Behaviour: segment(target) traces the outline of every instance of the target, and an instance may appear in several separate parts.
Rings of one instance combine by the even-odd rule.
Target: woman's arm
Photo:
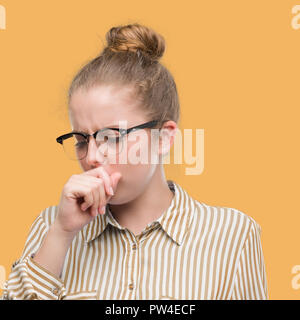
[[[261,227],[254,221],[253,221],[247,238],[244,244],[239,260],[237,271],[235,277],[234,285],[231,297],[232,300],[268,300],[267,281],[264,260],[260,237],[261,231]]]
[[[62,299],[65,294],[65,290],[64,283],[56,274],[49,271],[33,259],[33,255],[35,255],[40,248],[49,245],[56,233],[56,230],[50,228],[54,221],[57,207],[55,206],[50,206],[42,211],[32,224],[30,231],[25,244],[21,258],[14,264],[10,273],[8,279],[5,283],[2,298],[5,300],[17,299],[18,300],[37,300],[50,299],[55,300]],[[57,263],[57,260],[52,257],[53,263],[55,259],[55,262],[57,270],[61,268],[64,252],[68,244],[62,245],[62,241],[56,239],[57,246],[57,250],[60,250],[60,261]],[[42,249],[41,256],[44,254]],[[57,241],[60,241],[59,246]]]
[[[54,222],[51,226],[41,246],[33,258],[34,261],[45,268],[58,278],[61,277],[62,270],[66,255],[69,248],[73,240],[77,233],[66,232],[61,229],[58,224]]]

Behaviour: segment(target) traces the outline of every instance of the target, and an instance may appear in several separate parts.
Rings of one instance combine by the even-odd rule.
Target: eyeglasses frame
[[[158,120],[154,120],[147,122],[127,129],[121,128],[112,128],[106,127],[96,131],[95,133],[91,134],[79,131],[73,131],[69,133],[64,134],[56,138],[57,143],[63,145],[63,141],[71,137],[75,134],[79,134],[79,135],[83,136],[87,143],[87,146],[89,143],[89,137],[92,136],[96,139],[98,132],[104,131],[108,129],[115,130],[119,132],[121,134],[122,138],[126,135],[133,131],[140,129],[148,128],[152,128],[156,126],[157,124],[161,122],[162,123],[168,120],[166,120],[162,122]]]

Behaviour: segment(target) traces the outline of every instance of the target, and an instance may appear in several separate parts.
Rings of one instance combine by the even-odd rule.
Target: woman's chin
[[[125,204],[133,200],[134,198],[134,196],[132,197],[127,196],[123,194],[122,196],[119,191],[116,194],[109,199],[107,203],[113,205],[120,205]]]
[[[106,203],[113,205],[119,205],[129,202],[125,200],[127,199],[120,199],[120,196],[119,198],[116,194],[115,196],[111,197],[109,201]]]

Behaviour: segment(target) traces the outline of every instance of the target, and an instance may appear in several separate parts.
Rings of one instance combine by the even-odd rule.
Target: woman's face
[[[90,138],[87,156],[80,161],[80,167],[85,171],[101,166],[111,175],[114,172],[120,172],[122,176],[118,184],[116,193],[108,203],[115,204],[120,204],[128,202],[137,197],[145,188],[151,179],[158,165],[157,163],[159,155],[157,151],[153,153],[151,159],[151,129],[142,129],[131,133],[124,138],[127,140],[127,145],[123,143],[123,148],[120,153],[112,157],[109,153],[99,152],[94,139]],[[102,128],[119,126],[119,121],[126,121],[125,128],[130,128],[155,119],[147,119],[138,102],[132,94],[132,89],[126,87],[104,86],[96,86],[85,91],[80,89],[76,90],[72,95],[69,106],[69,114],[72,127],[73,130],[80,131],[91,134]],[[134,154],[143,158],[142,163],[137,163],[133,164],[130,157]],[[119,127],[124,128],[124,124]],[[175,124],[175,128],[177,123],[170,121]]]

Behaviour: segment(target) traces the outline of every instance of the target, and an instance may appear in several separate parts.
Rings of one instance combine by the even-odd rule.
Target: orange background
[[[81,66],[100,53],[106,32],[114,25],[136,22],[147,25],[163,35],[166,41],[166,52],[161,61],[172,73],[178,86],[182,117],[178,128],[204,129],[205,152],[204,172],[199,176],[185,175],[186,165],[165,165],[167,178],[177,181],[196,199],[207,204],[237,208],[254,218],[262,226],[262,240],[270,299],[300,299],[300,291],[292,288],[292,266],[300,265],[299,244],[299,201],[300,155],[299,150],[300,30],[295,30],[291,24],[293,18],[292,9],[300,1],[242,0],[146,1],[106,1],[28,0],[24,1],[0,0],[0,4],[6,8],[7,30],[0,30],[0,49],[1,177],[0,263],[4,267],[8,276],[11,265],[20,255],[32,222],[45,207],[58,204],[62,187],[72,174],[81,172],[78,164],[68,160],[55,140],[57,136],[70,130],[66,109],[67,89],[75,73]]]

